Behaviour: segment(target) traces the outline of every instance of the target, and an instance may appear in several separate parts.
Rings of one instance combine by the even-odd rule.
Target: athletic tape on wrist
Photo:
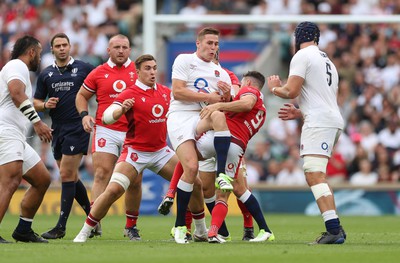
[[[25,101],[20,104],[19,109],[29,120],[31,122],[34,124],[40,121],[41,120],[39,116],[35,110],[32,104],[29,99],[26,99]]]

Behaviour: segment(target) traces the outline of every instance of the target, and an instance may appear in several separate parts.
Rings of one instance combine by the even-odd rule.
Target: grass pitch
[[[75,263],[82,262],[131,262],[146,263],[161,262],[166,263],[191,262],[264,262],[328,263],[333,262],[399,262],[400,254],[400,216],[362,217],[342,217],[341,221],[347,233],[347,242],[343,245],[325,245],[309,246],[308,242],[313,241],[324,229],[321,217],[312,217],[301,215],[267,215],[267,221],[276,236],[276,242],[266,243],[251,243],[241,241],[242,233],[242,217],[228,217],[227,222],[233,241],[225,244],[192,243],[185,245],[177,245],[169,236],[170,230],[174,222],[174,216],[140,216],[138,224],[142,238],[141,242],[130,242],[122,233],[125,222],[124,216],[108,216],[102,220],[103,236],[91,239],[87,243],[77,244],[71,242],[84,223],[84,217],[74,215],[68,220],[67,234],[63,239],[51,240],[49,244],[33,244],[17,243],[0,245],[0,263],[26,262],[55,263],[71,262]],[[34,230],[39,234],[53,227],[57,220],[57,216],[36,216],[33,226]],[[18,217],[7,214],[0,226],[0,235],[4,238],[11,241],[11,235],[18,221]],[[210,218],[206,218],[209,225]]]

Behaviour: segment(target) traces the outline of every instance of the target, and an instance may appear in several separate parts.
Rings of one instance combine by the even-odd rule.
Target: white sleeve
[[[307,69],[309,64],[308,57],[307,57],[305,52],[302,52],[298,51],[293,57],[290,63],[290,65],[289,76],[296,75],[294,76],[299,76],[305,79]]]
[[[188,56],[182,54],[177,56],[172,67],[172,78],[170,79],[178,79],[184,81],[188,81],[189,71],[190,67],[188,61]]]
[[[8,66],[6,70],[3,71],[4,79],[5,80],[7,84],[12,80],[17,79],[23,82],[26,87],[28,81],[25,76],[29,76],[29,71],[26,65],[21,65],[21,63],[24,64],[22,61],[18,60],[12,60]]]

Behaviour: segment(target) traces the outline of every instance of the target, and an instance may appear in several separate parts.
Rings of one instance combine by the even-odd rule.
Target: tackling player
[[[197,127],[196,134],[202,134],[207,131],[197,142],[197,148],[200,154],[204,158],[209,158],[215,155],[215,151],[212,146],[212,139],[214,131],[210,130],[215,125],[215,121],[221,122],[221,115],[224,116],[224,111],[227,124],[232,135],[232,143],[228,151],[227,162],[225,170],[227,180],[232,181],[233,191],[237,198],[241,200],[257,223],[260,229],[260,231],[256,238],[248,240],[251,242],[273,241],[275,238],[272,232],[268,227],[258,202],[254,196],[247,188],[242,174],[238,174],[239,165],[247,147],[248,142],[258,131],[263,125],[265,120],[266,110],[262,98],[261,90],[264,86],[265,80],[264,76],[260,73],[256,71],[250,71],[243,75],[239,92],[231,102],[213,104],[206,107],[201,111],[201,120]],[[217,191],[217,195],[215,207],[212,211],[212,219],[210,228],[208,234],[208,241],[211,243],[222,243],[225,241],[218,236],[218,231],[228,211],[227,201],[230,193],[229,191]]]

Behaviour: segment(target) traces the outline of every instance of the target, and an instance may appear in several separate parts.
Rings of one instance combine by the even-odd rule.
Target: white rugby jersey
[[[203,88],[207,88],[211,92],[218,91],[217,82],[222,81],[232,84],[228,74],[224,69],[212,62],[208,62],[204,61],[197,56],[195,52],[192,54],[182,54],[178,55],[174,62],[172,69],[172,79],[178,79],[186,82],[188,89],[194,92],[204,92]],[[171,101],[169,109],[169,113],[177,111],[200,111],[201,107],[199,102],[192,102],[175,100],[172,93],[171,95]]]
[[[327,127],[344,129],[344,121],[341,115],[337,101],[338,83],[339,79],[337,71],[335,66],[324,52],[320,51],[317,46],[312,45],[305,48],[300,49],[293,57],[290,64],[289,76],[295,75],[302,77],[304,81],[299,98],[299,106],[303,114],[305,123],[310,127]]]
[[[25,93],[30,100],[32,97],[32,86],[31,86],[29,70],[26,64],[19,59],[15,59],[8,62],[3,68],[0,73],[0,130],[11,129],[16,132],[20,132],[24,137],[30,122],[16,106],[13,102],[8,89],[8,83],[12,80],[17,79],[21,81],[25,84]]]

